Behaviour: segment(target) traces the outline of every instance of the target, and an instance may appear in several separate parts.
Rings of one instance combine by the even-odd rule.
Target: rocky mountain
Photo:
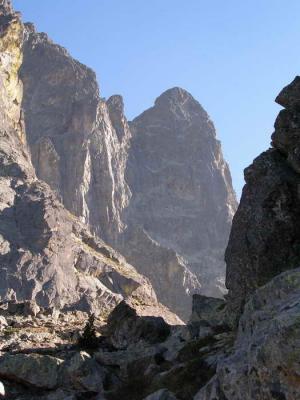
[[[124,227],[119,213],[127,205],[130,193],[124,178],[124,172],[130,133],[127,122],[122,113],[122,98],[115,96],[107,102],[100,99],[95,73],[85,66],[73,59],[64,48],[53,43],[45,33],[36,33],[33,24],[26,24],[23,51],[23,61],[20,74],[24,87],[23,108],[28,144],[30,148],[33,164],[37,172],[38,177],[48,183],[59,196],[67,209],[91,227],[96,234],[111,242]]]
[[[229,169],[223,158],[220,144],[217,140],[213,124],[199,103],[187,91],[177,88],[167,91],[157,99],[154,107],[144,113],[129,124],[125,118],[123,101],[120,96],[113,96],[106,101],[99,96],[99,91],[94,72],[72,58],[64,48],[53,43],[46,34],[36,32],[32,24],[26,24],[23,50],[24,57],[20,73],[24,86],[23,108],[27,137],[33,164],[39,178],[48,183],[58,195],[67,209],[78,217],[113,247],[119,250],[138,271],[150,279],[160,301],[187,320],[189,315],[193,293],[200,291],[204,294],[222,296],[225,290],[224,282],[225,266],[223,259],[233,215],[236,209],[236,201],[232,186]]]
[[[22,64],[24,35],[27,34],[18,14],[13,12],[10,2],[1,2],[0,15],[0,141],[0,302],[33,302],[39,307],[64,310],[79,310],[95,313],[104,317],[124,298],[132,296],[139,302],[159,307],[162,313],[172,314],[157,303],[156,296],[148,280],[142,276],[117,253],[96,236],[90,233],[89,229],[72,214],[64,208],[48,185],[36,178],[27,147],[27,138],[21,105],[23,93],[22,82],[19,78],[19,70]],[[177,324],[179,319],[174,316]]]
[[[225,289],[223,280],[225,268],[223,259],[233,215],[236,209],[236,202],[228,166],[223,158],[220,143],[217,139],[213,124],[200,104],[186,90],[174,88],[165,92],[155,101],[155,105],[135,119],[129,124],[132,134],[125,177],[132,194],[129,205],[123,212],[126,228],[121,249],[128,261],[137,266],[139,271],[150,279],[160,299],[181,315],[189,316],[191,308],[191,298],[186,297],[182,292],[193,293],[199,291],[203,294],[221,297]],[[183,287],[179,288],[178,281]]]
[[[299,76],[278,95],[277,102],[284,107],[276,120],[271,149],[259,156],[245,172],[246,183],[240,205],[235,216],[226,253],[228,295],[225,300],[194,294],[191,318],[186,325],[157,301],[149,281],[128,264],[123,257],[90,232],[87,226],[61,204],[57,196],[63,197],[63,153],[60,146],[72,131],[60,131],[60,137],[48,136],[27,139],[25,127],[30,125],[22,111],[23,94],[19,72],[30,35],[36,35],[31,25],[24,27],[8,0],[0,0],[0,330],[0,397],[15,400],[242,400],[300,400],[299,370],[300,328],[300,274],[298,259],[299,160],[300,80]],[[84,132],[91,140],[80,139],[83,155],[92,160],[93,150],[100,159],[91,136],[101,136],[101,151],[116,162],[117,154],[123,154],[123,172],[116,177],[115,170],[108,168],[108,180],[123,190],[125,186],[115,183],[125,179],[133,189],[130,196],[127,186],[126,206],[107,210],[108,235],[114,236],[117,243],[134,243],[130,235],[134,231],[138,240],[143,237],[163,254],[167,248],[172,259],[183,251],[178,240],[177,224],[186,224],[191,215],[197,216],[193,193],[205,185],[196,179],[186,182],[181,176],[186,168],[184,135],[188,134],[191,141],[194,133],[193,122],[206,121],[202,133],[207,133],[210,147],[205,154],[212,164],[210,170],[216,179],[223,182],[227,169],[215,144],[214,133],[205,113],[190,95],[180,89],[174,89],[163,94],[154,107],[128,125],[124,116],[121,98],[113,97],[107,103],[97,97],[97,110],[104,113],[91,132]],[[43,174],[56,168],[56,191],[37,177],[29,154],[36,146],[44,157],[36,158],[31,154],[36,166],[45,163]],[[162,151],[156,146],[159,134],[167,126],[173,125],[175,129],[169,131],[179,153],[176,164],[166,146]],[[87,212],[80,218],[91,224],[86,192],[74,189]],[[71,71],[57,68],[60,73],[48,76],[54,95],[50,103],[55,107],[56,78]],[[167,170],[171,167],[176,180],[170,182],[172,191],[165,193],[161,186],[168,178]],[[112,151],[116,138],[122,143],[125,127],[128,137],[125,150]],[[54,48],[45,35],[38,34],[35,48],[42,53],[49,51],[39,47],[40,42]],[[110,125],[113,140],[109,145],[98,132]],[[158,235],[165,225],[172,228],[171,243]],[[210,203],[211,210],[219,210],[225,224],[229,213],[229,202],[223,211]],[[88,71],[76,63],[72,67],[78,77]],[[76,86],[70,85],[70,99],[80,98]],[[41,96],[37,122],[44,120],[43,101]],[[184,209],[191,213],[179,213],[177,199],[183,197]],[[161,168],[159,178],[150,184],[152,174]],[[59,127],[59,111],[64,102],[53,110]],[[77,114],[71,111],[68,115],[77,127]],[[180,122],[185,127],[188,118],[192,130],[180,130]],[[182,271],[193,267],[183,258]],[[59,46],[52,55],[54,61],[56,52],[67,54]],[[225,187],[219,194],[223,199],[229,192]],[[49,111],[49,124],[44,127],[50,129],[53,119]],[[77,169],[74,173],[74,182],[81,177]],[[74,155],[79,148],[74,136]],[[170,120],[161,117],[161,107]],[[148,213],[141,211],[144,206],[153,217],[153,222]],[[218,227],[217,220],[212,219],[212,227]],[[142,156],[148,168],[141,167]],[[46,137],[49,147],[41,145]],[[157,162],[153,162],[153,153],[157,153]],[[165,213],[159,214],[159,207],[165,208]],[[152,200],[158,206],[151,210]],[[151,123],[146,121],[150,112]],[[220,168],[212,168],[215,162]]]

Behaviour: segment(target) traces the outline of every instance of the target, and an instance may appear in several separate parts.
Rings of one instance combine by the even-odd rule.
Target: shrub
[[[99,341],[96,335],[96,330],[94,324],[95,320],[95,316],[93,313],[89,318],[85,326],[83,333],[80,337],[78,341],[78,345],[82,348],[87,349],[94,349],[98,348],[99,344]]]

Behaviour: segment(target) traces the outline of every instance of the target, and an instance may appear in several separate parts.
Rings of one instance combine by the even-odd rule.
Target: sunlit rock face
[[[253,164],[245,170],[245,178],[246,182],[239,207],[234,219],[228,247],[226,252],[227,270],[227,276],[226,283],[229,290],[229,312],[233,325],[238,320],[244,305],[253,291],[266,283],[279,273],[296,267],[300,260],[300,228],[298,223],[300,216],[300,202],[299,189],[300,181],[299,166],[300,122],[299,102],[300,94],[299,76],[292,83],[282,90],[276,101],[285,108],[280,111],[275,123],[275,131],[272,136],[272,148],[262,154],[254,160]]]
[[[28,140],[34,165],[38,176],[49,184],[60,196],[65,206],[73,213],[92,226],[95,233],[107,240],[114,238],[123,227],[120,218],[120,210],[127,205],[130,192],[124,180],[124,169],[130,132],[125,118],[122,114],[122,99],[116,96],[107,103],[100,99],[98,86],[94,72],[71,57],[65,49],[55,44],[44,34],[35,32],[33,25],[27,23],[24,50],[24,59],[21,70],[21,75],[24,85],[23,107]],[[115,130],[111,121],[117,125]]]
[[[191,310],[191,294],[197,291],[207,295],[220,296],[224,293],[224,282],[225,268],[223,259],[233,215],[236,209],[236,202],[228,166],[223,158],[220,143],[217,139],[213,124],[200,104],[185,89],[173,88],[162,94],[156,101],[154,106],[129,123],[132,135],[126,171],[126,179],[132,193],[130,204],[123,214],[127,226],[128,226],[122,251],[133,264],[152,281],[159,298],[181,314]],[[184,290],[189,296],[183,295]]]
[[[24,28],[18,14],[13,12],[9,2],[0,2],[0,9],[0,302],[22,302],[30,300],[45,308],[74,309],[105,315],[124,298],[134,296],[142,302],[146,299],[156,302],[156,298],[150,283],[125,262],[124,258],[109,247],[100,239],[91,234],[87,228],[59,202],[55,193],[46,183],[37,179],[28,151],[21,105],[23,92],[19,72],[22,63]]]
[[[191,310],[192,294],[199,291],[207,295],[222,296],[225,290],[224,281],[225,271],[223,259],[232,218],[236,205],[229,169],[223,158],[220,144],[217,140],[213,125],[203,108],[184,90],[177,88],[169,90],[158,98],[154,107],[144,113],[129,124],[125,118],[123,101],[120,96],[113,96],[106,101],[100,98],[95,75],[91,70],[72,58],[65,49],[55,44],[44,33],[37,33],[32,24],[26,24],[24,56],[21,72],[24,88],[23,109],[28,141],[34,166],[39,178],[47,182],[58,194],[66,208],[90,226],[92,231],[123,253],[139,271],[150,279],[161,301],[187,320]]]

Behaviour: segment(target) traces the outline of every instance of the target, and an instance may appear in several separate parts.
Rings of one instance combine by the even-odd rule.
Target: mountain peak
[[[160,95],[155,101],[155,105],[158,105],[166,103],[172,103],[181,104],[185,103],[187,99],[189,99],[194,100],[191,94],[184,89],[179,87],[174,87],[167,90]]]

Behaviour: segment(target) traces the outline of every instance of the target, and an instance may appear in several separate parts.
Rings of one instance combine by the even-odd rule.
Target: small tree
[[[78,341],[78,345],[82,348],[89,349],[95,349],[99,347],[98,339],[96,335],[96,330],[94,325],[95,319],[95,315],[93,314],[91,315],[90,315],[88,320],[85,326],[83,333],[80,337]]]

